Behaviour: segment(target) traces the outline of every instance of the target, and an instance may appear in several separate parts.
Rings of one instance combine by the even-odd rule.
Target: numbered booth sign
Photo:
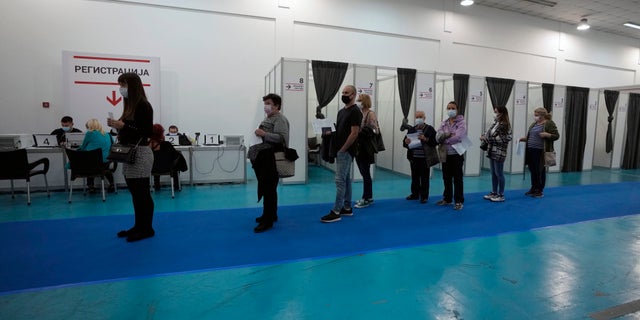
[[[204,137],[204,145],[220,145],[220,139],[219,134],[205,134]]]
[[[177,134],[168,134],[165,138],[165,140],[171,143],[171,144],[176,146],[179,145],[179,135]]]
[[[58,145],[57,139],[56,135],[44,134],[34,134],[33,136],[34,138],[36,148],[37,147],[54,147]]]

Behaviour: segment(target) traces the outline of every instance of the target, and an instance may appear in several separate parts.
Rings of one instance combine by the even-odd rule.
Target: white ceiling
[[[586,18],[592,30],[596,30],[638,39],[640,39],[640,30],[623,26],[623,23],[632,22],[636,24],[640,24],[640,0],[532,0],[528,1],[518,0],[476,0],[475,4],[519,13],[565,23],[577,26],[582,18]],[[557,4],[552,7],[536,3],[537,2],[551,2]]]

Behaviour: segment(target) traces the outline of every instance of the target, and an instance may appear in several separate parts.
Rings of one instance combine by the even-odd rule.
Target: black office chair
[[[72,200],[73,182],[77,178],[84,178],[85,180],[89,177],[97,178],[101,178],[101,184],[102,200],[106,201],[105,193],[104,180],[106,179],[105,174],[111,170],[110,168],[106,167],[103,162],[102,151],[101,149],[96,149],[88,151],[79,151],[71,149],[65,149],[65,151],[69,161],[71,173],[69,176],[69,197],[68,201],[70,204]],[[85,187],[86,183],[83,183],[83,192],[86,196],[86,189]]]
[[[171,197],[175,199],[175,189],[180,191],[182,190],[179,177],[179,171],[185,171],[186,162],[180,152],[176,150],[169,142],[163,141],[160,146],[160,150],[153,150],[154,158],[154,163],[152,169],[152,175],[154,179],[158,179],[162,176],[167,175],[170,177],[171,185]],[[180,162],[184,162],[181,167]],[[175,184],[177,184],[177,188],[175,188]]]
[[[0,159],[2,159],[2,165],[0,165],[0,180],[11,180],[11,186],[12,198],[15,198],[14,191],[14,185],[13,180],[25,180],[27,189],[27,204],[31,205],[30,188],[30,178],[33,176],[42,174],[44,177],[47,196],[50,197],[48,186],[47,175],[49,168],[49,158],[42,158],[30,163],[28,160],[27,149],[16,149],[18,150],[0,151]],[[43,165],[42,169],[35,170],[38,165]]]
[[[307,146],[308,152],[308,161],[313,161],[316,165],[320,165],[320,149],[321,145],[322,144],[318,143],[317,137],[313,136],[315,137],[309,137]]]

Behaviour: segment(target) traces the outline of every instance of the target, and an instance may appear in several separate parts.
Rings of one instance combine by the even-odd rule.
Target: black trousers
[[[368,200],[373,199],[372,183],[372,179],[370,170],[371,164],[368,159],[363,159],[356,157],[356,163],[363,180],[363,188],[362,199]]]
[[[546,172],[545,168],[542,163],[543,149],[527,148],[525,161],[530,170],[531,184],[531,190],[535,192],[543,192],[545,186],[546,180]]]
[[[277,190],[279,179],[275,163],[275,158],[273,150],[266,150],[260,152],[256,158],[252,163],[252,165],[258,181],[258,202],[262,197],[263,201],[263,206],[262,221],[265,223],[273,223],[277,218],[278,197]]]
[[[464,155],[453,154],[455,155],[447,155],[446,162],[442,164],[444,186],[443,199],[448,202],[456,201],[454,203],[464,203],[463,178],[463,173]]]
[[[148,178],[129,178],[125,179],[128,188],[131,194],[133,203],[134,211],[135,223],[133,228],[135,231],[142,232],[153,230],[152,226],[154,210],[154,203],[151,195],[150,184],[150,179]]]
[[[414,158],[410,160],[411,178],[411,195],[418,196],[422,199],[427,200],[429,197],[429,177],[430,169],[427,165],[426,158]]]

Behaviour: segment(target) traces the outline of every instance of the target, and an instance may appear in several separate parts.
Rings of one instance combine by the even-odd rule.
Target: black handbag
[[[386,150],[383,142],[383,140],[382,136],[379,125],[375,137],[376,149],[378,152]]]
[[[135,163],[136,156],[137,150],[139,144],[142,139],[141,139],[134,145],[128,145],[117,143],[111,145],[109,154],[107,159],[114,162],[127,163],[131,164]]]

